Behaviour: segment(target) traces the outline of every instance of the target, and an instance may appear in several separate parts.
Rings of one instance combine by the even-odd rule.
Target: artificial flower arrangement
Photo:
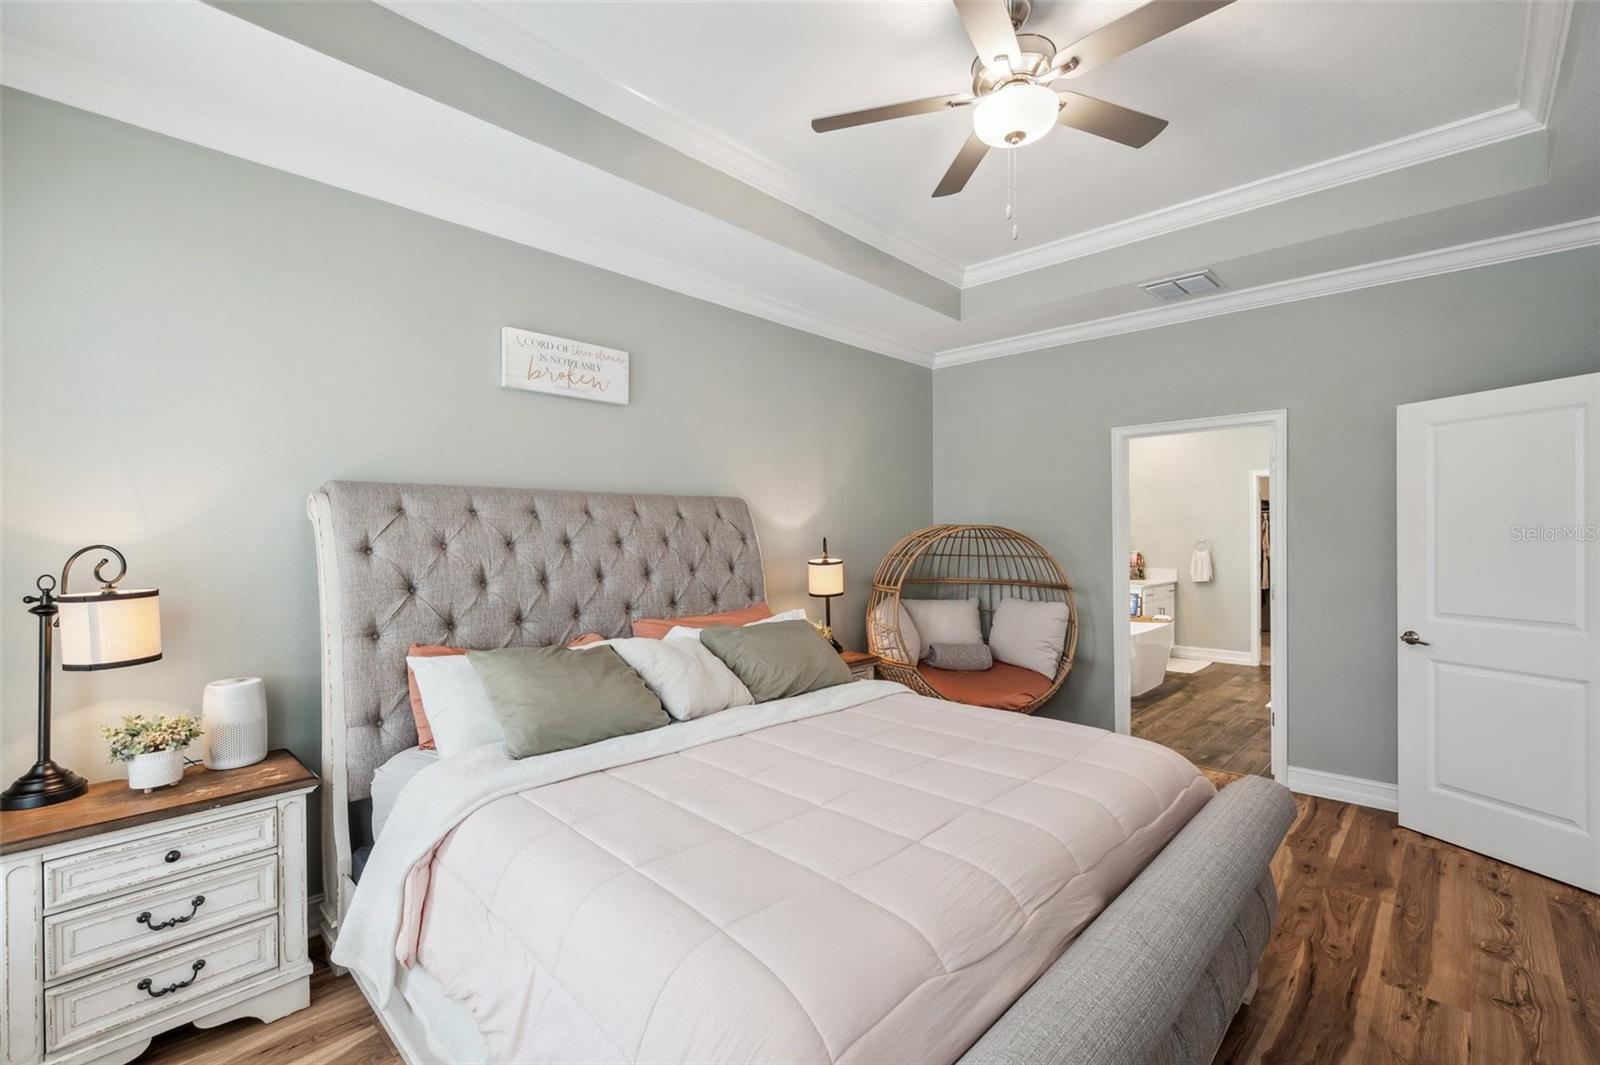
[[[171,716],[163,715],[153,718],[137,715],[125,716],[119,726],[103,726],[100,733],[108,742],[109,760],[128,763],[129,787],[146,790],[179,782],[183,772],[183,750],[203,733],[199,722],[187,712]]]

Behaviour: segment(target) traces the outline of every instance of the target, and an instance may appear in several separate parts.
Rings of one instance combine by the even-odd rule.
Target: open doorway
[[[1287,758],[1285,574],[1286,416],[1280,411],[1113,429],[1113,542],[1116,556],[1115,713],[1117,729],[1168,746],[1204,768],[1284,778]]]

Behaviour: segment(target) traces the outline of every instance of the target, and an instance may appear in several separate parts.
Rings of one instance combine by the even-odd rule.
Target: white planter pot
[[[140,754],[127,763],[129,788],[147,790],[178,783],[183,775],[183,753],[180,748]]]

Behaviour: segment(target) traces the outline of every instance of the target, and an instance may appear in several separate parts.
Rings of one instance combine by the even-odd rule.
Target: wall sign
[[[508,327],[502,327],[502,387],[511,388],[625,405],[629,402],[629,353],[579,341]]]

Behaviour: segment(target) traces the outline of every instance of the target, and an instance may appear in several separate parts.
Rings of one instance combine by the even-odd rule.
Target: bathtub
[[[1174,643],[1173,623],[1169,621],[1132,621],[1130,625],[1130,693],[1132,697],[1138,697],[1159,686],[1164,680],[1167,662]]]

